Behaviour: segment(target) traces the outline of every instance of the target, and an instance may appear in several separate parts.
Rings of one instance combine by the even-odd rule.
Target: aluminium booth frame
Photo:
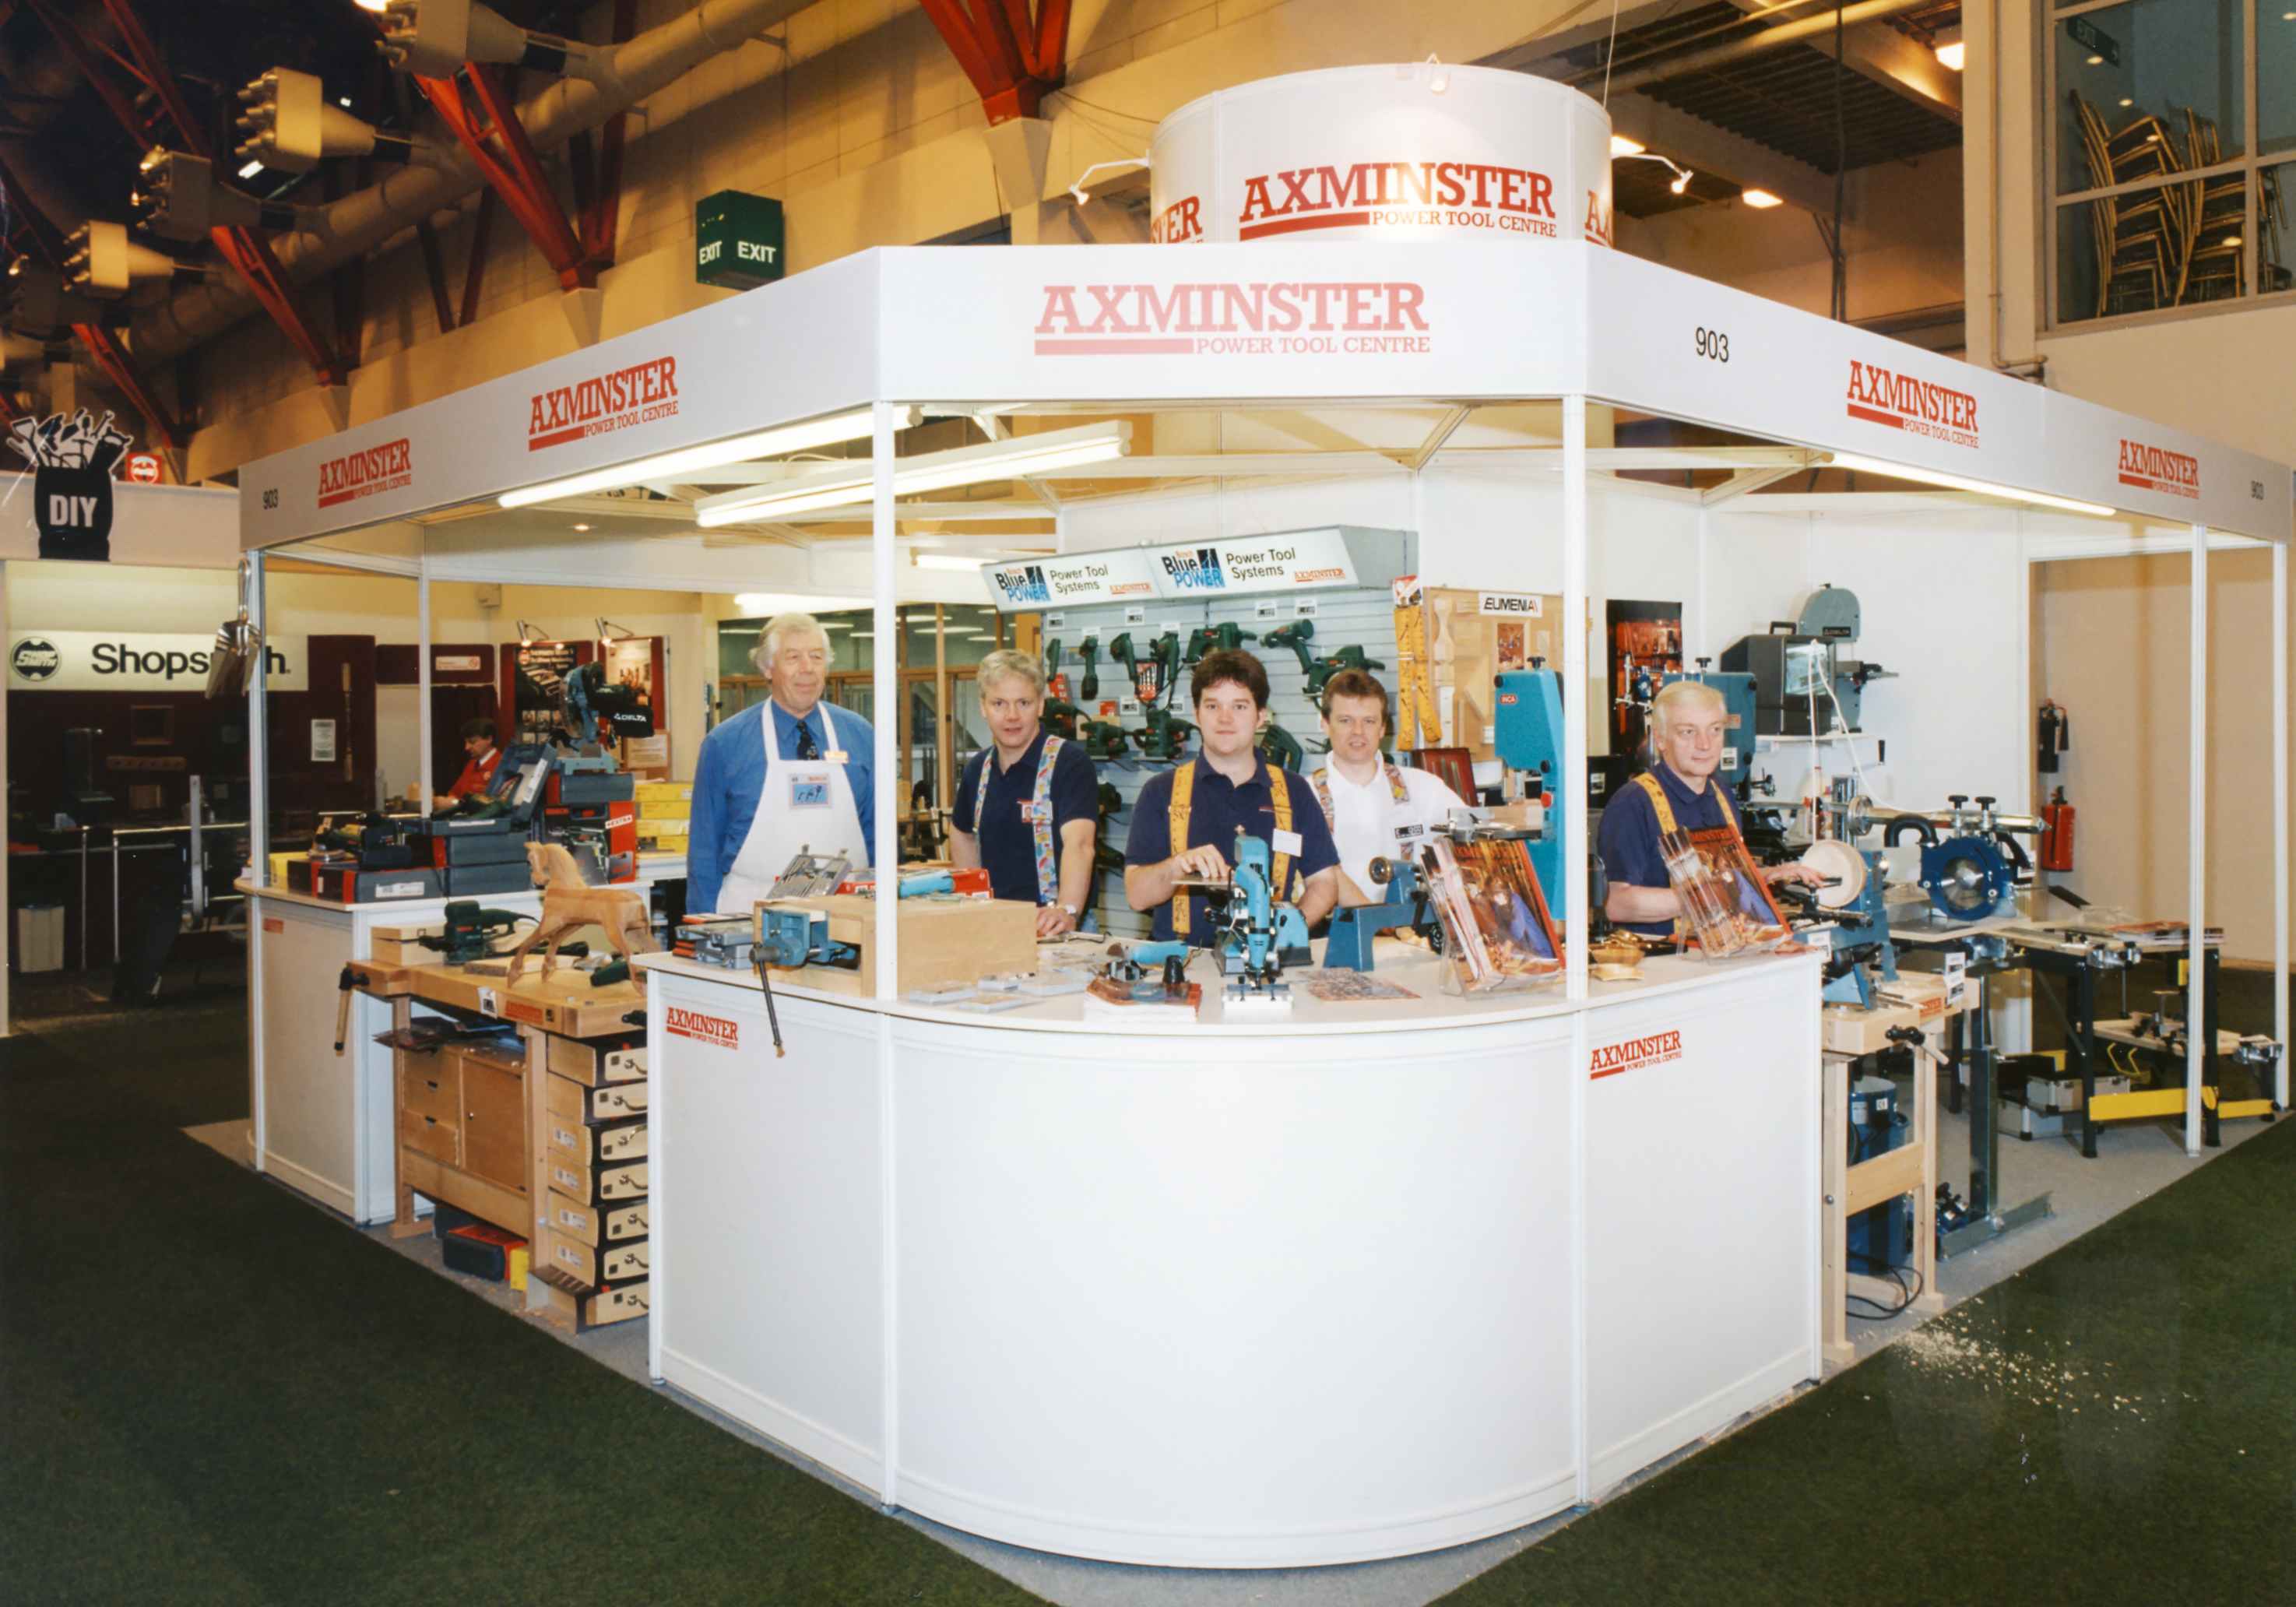
[[[1589,404],[1631,408],[1787,444],[1741,450],[1731,494],[1834,453],[2008,500],[2065,499],[2183,530],[2194,563],[2192,955],[2196,984],[2204,936],[2206,553],[2210,541],[2267,542],[2274,547],[2274,729],[2278,1036],[2287,1038],[2286,564],[2292,483],[2284,467],[1594,246],[1292,244],[1262,246],[874,250],[248,466],[242,476],[242,540],[256,551],[324,538],[754,431],[863,408],[869,410],[872,598],[876,640],[891,642],[897,617],[896,432],[912,406],[950,414],[1406,406],[1439,410],[1444,419],[1400,472],[1444,461],[1446,437],[1474,407],[1560,401],[1562,448],[1482,455],[1561,476],[1563,618],[1587,617],[1589,473],[1654,464],[1649,454],[1589,449]],[[1586,905],[1587,702],[1566,699],[1563,776],[1566,883],[1557,905],[1577,927]],[[1166,463],[1171,478],[1398,471],[1390,465],[1302,454]],[[320,507],[322,479],[371,454],[392,469],[354,499]],[[881,865],[897,863],[898,790],[881,785],[872,830]],[[873,981],[881,1004],[895,999],[899,923],[889,922]],[[2201,1066],[2197,1045],[2187,1068],[2187,1149],[2198,1153]],[[1588,668],[1585,633],[1564,632],[1565,685],[1583,687]],[[887,652],[874,664],[876,709],[896,707],[898,668]],[[1564,997],[1589,998],[1585,947],[1573,944]],[[894,721],[876,731],[878,771],[898,773]],[[1728,364],[1703,355],[1696,332],[1728,332]],[[2130,478],[2129,450],[2169,472]],[[1581,1438],[1578,1499],[1596,1494]],[[883,1498],[895,1503],[889,1408]],[[1700,467],[1732,461],[1727,449],[1702,449]]]

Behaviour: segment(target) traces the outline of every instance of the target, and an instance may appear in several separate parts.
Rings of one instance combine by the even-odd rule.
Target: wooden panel
[[[525,1175],[527,1154],[523,1076],[473,1058],[464,1060],[462,1078],[463,1114],[463,1168],[476,1177],[526,1193]]]
[[[459,1118],[459,1085],[455,1064],[441,1054],[399,1052],[403,1107],[407,1112],[454,1124]]]
[[[469,1212],[491,1224],[522,1234],[528,1233],[530,1215],[524,1194],[475,1177],[409,1147],[400,1151],[401,1177],[408,1187],[436,1202],[442,1202]]]
[[[399,1112],[399,1135],[402,1146],[450,1165],[458,1163],[460,1127],[450,1114],[445,1117],[426,1114],[409,1108]]]

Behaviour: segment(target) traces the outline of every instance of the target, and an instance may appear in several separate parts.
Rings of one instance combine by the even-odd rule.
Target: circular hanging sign
[[[1269,78],[1206,95],[1170,114],[1151,137],[1152,238],[1161,244],[1279,240],[1497,240],[1535,244],[1562,239],[1611,242],[1610,119],[1597,101],[1560,84],[1519,72],[1429,62],[1333,69]]]
[[[160,457],[152,454],[131,454],[126,459],[124,478],[133,484],[160,484],[162,479],[162,466]]]

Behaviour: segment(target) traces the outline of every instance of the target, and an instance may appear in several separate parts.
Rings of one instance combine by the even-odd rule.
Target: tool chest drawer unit
[[[467,1019],[491,1016],[515,1023],[516,1040],[450,1041],[435,1047],[394,1050],[396,1237],[428,1231],[417,1216],[417,1197],[449,1205],[529,1239],[528,1308],[565,1325],[582,1327],[646,1316],[649,1307],[647,1056],[642,1032],[624,1020],[643,1000],[627,982],[595,991],[560,978],[545,987],[531,972],[518,984],[462,966],[394,966],[369,961],[352,966],[356,986],[389,1002],[396,1028],[410,1024],[415,1005]]]

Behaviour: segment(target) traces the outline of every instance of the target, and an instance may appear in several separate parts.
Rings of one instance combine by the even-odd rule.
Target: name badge
[[[795,775],[790,778],[790,807],[793,808],[828,808],[831,804],[831,788],[829,779],[815,775]]]
[[[1396,825],[1393,829],[1393,835],[1398,841],[1407,841],[1424,837],[1426,833],[1426,828],[1423,823],[1414,823]]]
[[[1034,822],[1048,820],[1053,816],[1050,803],[1040,804],[1029,799],[1020,804],[1020,816],[1024,821]]]
[[[1271,847],[1275,853],[1297,857],[1302,853],[1302,840],[1299,833],[1281,829],[1275,829],[1271,835]]]
[[[849,755],[846,750],[832,750],[822,755],[825,762],[841,764],[849,762]]]

